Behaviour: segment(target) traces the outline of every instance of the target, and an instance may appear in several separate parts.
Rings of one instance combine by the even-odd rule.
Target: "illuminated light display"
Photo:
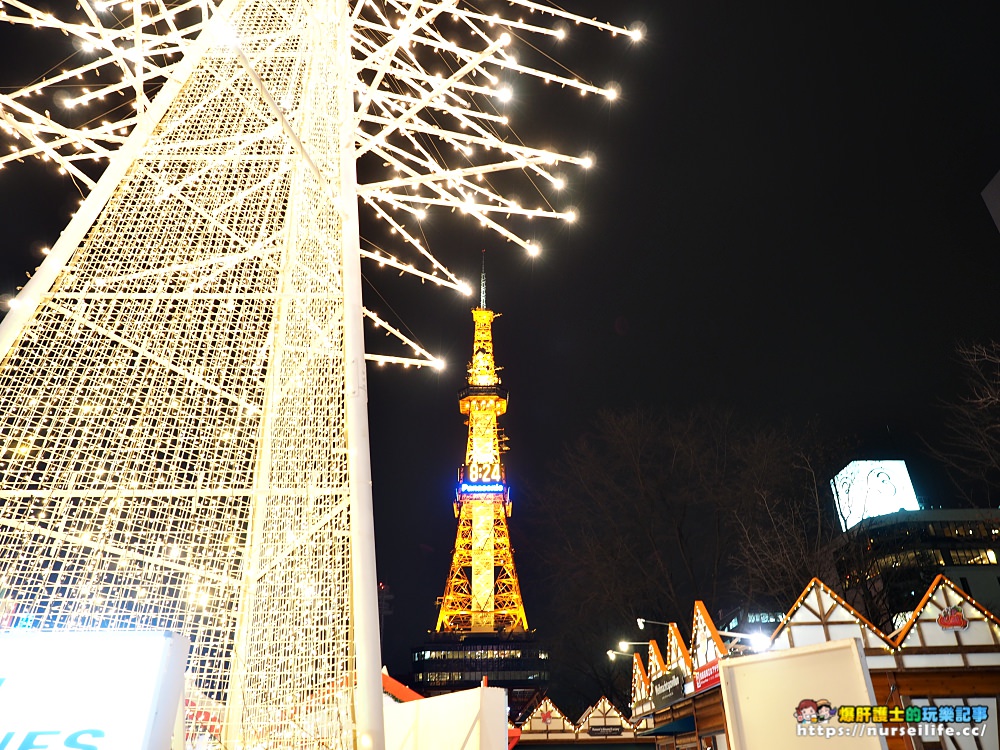
[[[61,69],[24,72],[26,84],[0,92],[0,167],[37,157],[69,177],[87,196],[0,323],[0,616],[29,628],[172,629],[191,637],[190,677],[195,690],[227,708],[219,740],[231,747],[383,746],[364,360],[440,368],[443,362],[361,302],[361,262],[467,295],[472,290],[434,255],[420,227],[424,218],[455,211],[533,256],[539,246],[517,232],[521,218],[574,219],[575,211],[548,203],[568,167],[589,168],[593,159],[524,144],[510,131],[502,103],[519,99],[515,81],[532,79],[611,99],[617,89],[592,83],[539,56],[540,69],[517,59],[516,50],[590,29],[637,38],[637,33],[529,0],[499,4],[491,16],[465,0],[161,0],[115,3],[82,0],[78,3],[0,3],[0,20],[39,34],[67,59]],[[516,579],[504,573],[495,611],[476,620],[479,628],[501,619],[524,624]],[[500,396],[484,394],[466,400],[472,422],[500,408]],[[395,352],[365,352],[364,320],[394,343]],[[359,237],[359,210],[385,230],[392,247]],[[510,508],[477,511],[475,527],[483,530]],[[482,310],[475,325],[488,327],[493,313]],[[476,452],[469,463],[493,464]]]
[[[830,481],[837,504],[843,530],[850,529],[862,520],[900,511],[918,511],[920,507],[904,461],[900,460],[853,461]]]
[[[466,465],[464,472],[464,477],[467,482],[475,483],[480,482],[499,482],[503,480],[503,476],[502,465],[498,462],[490,464],[484,464],[474,463]]]
[[[504,493],[506,489],[505,485],[501,483],[485,484],[475,484],[461,483],[459,493],[478,493],[482,494],[491,493]]]
[[[469,633],[526,632],[528,628],[514,562],[507,521],[511,511],[509,491],[504,481],[491,481],[505,476],[498,418],[507,412],[507,392],[501,388],[493,353],[492,323],[496,314],[485,307],[485,255],[481,283],[480,306],[472,310],[474,325],[473,355],[468,368],[468,386],[459,395],[460,412],[468,417],[468,437],[465,463],[460,473],[467,480],[459,483],[454,504],[456,516],[459,520],[451,566],[440,606],[436,628],[438,633]]]
[[[458,520],[454,550],[435,629],[426,645],[412,650],[413,686],[425,695],[438,695],[474,687],[482,678],[506,690],[510,719],[516,726],[523,722],[545,694],[549,678],[548,653],[528,627],[514,562],[508,522],[512,506],[502,459],[505,446],[497,420],[507,411],[507,391],[501,388],[493,353],[492,324],[496,314],[485,306],[485,253],[479,307],[472,309],[474,325],[472,356],[468,369],[468,385],[459,392],[459,411],[467,417],[468,437],[465,462],[460,468],[453,510]]]

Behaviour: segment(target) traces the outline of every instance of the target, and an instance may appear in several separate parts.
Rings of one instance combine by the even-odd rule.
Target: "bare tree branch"
[[[991,342],[961,345],[958,349],[957,354],[965,375],[965,394],[953,401],[945,402],[946,430],[941,444],[936,446],[928,445],[931,454],[944,465],[957,489],[968,504],[974,507],[994,507],[1000,483],[1000,343]]]
[[[746,604],[787,607],[814,574],[831,578],[830,538],[837,527],[828,490],[816,475],[827,469],[825,457],[817,469],[818,444],[812,436],[791,435],[785,430],[744,428],[726,411],[704,409],[681,415],[658,415],[642,410],[601,413],[592,429],[569,447],[551,470],[549,483],[536,494],[532,548],[549,578],[549,610],[557,617],[561,632],[553,650],[555,674],[562,664],[578,679],[603,680],[607,669],[605,651],[621,638],[634,639],[636,616],[676,622],[687,634],[694,600],[704,600],[712,612]],[[592,661],[583,675],[569,657]]]

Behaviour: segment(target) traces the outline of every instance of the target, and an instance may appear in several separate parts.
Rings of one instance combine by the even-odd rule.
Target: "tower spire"
[[[486,309],[486,251],[484,247],[482,251],[481,285],[480,286],[480,309]]]

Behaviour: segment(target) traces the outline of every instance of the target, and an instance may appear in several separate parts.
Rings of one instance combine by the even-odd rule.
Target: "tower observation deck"
[[[508,524],[513,505],[502,456],[506,449],[498,419],[506,413],[509,395],[501,385],[493,349],[492,323],[498,314],[486,307],[484,266],[479,307],[473,309],[474,337],[467,384],[459,393],[459,411],[467,418],[468,434],[465,460],[458,470],[454,509],[458,523],[454,551],[431,642],[413,651],[414,687],[428,695],[475,687],[486,677],[490,685],[507,687],[511,718],[516,721],[543,695],[548,679],[547,653],[539,647],[529,629],[513,557]]]

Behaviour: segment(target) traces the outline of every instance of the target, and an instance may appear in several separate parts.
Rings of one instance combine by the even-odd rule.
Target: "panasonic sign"
[[[20,629],[0,632],[0,750],[169,750],[179,710],[189,643],[185,637],[170,633],[134,631],[67,632]]]

